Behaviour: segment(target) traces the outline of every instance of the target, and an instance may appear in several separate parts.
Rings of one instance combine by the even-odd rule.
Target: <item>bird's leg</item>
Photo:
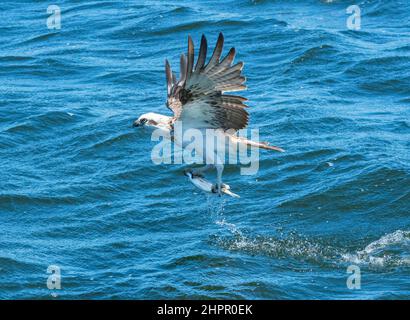
[[[218,164],[215,166],[217,171],[217,175],[216,190],[220,197],[222,194],[222,174],[224,167],[222,164]]]

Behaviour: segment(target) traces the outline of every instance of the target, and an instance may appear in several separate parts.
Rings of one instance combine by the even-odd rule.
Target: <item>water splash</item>
[[[352,253],[346,249],[329,243],[319,238],[310,238],[295,233],[285,234],[273,237],[247,235],[245,231],[241,231],[236,225],[229,223],[223,219],[216,222],[230,231],[232,235],[226,236],[214,236],[212,240],[215,244],[227,250],[234,251],[239,251],[251,254],[265,255],[279,259],[285,259],[292,258],[301,261],[306,261],[324,266],[333,267],[337,267],[347,263],[360,265],[375,269],[388,268],[404,266],[410,266],[410,232],[399,230],[383,236],[379,239],[370,243],[362,250]],[[402,254],[407,251],[408,254]]]
[[[372,267],[387,267],[410,266],[410,231],[395,230],[397,231],[385,235],[369,244],[362,250],[360,250],[353,254],[349,253],[341,256],[345,261],[357,264],[363,264]]]
[[[239,251],[254,255],[264,255],[280,259],[286,259],[291,258],[302,261],[309,261],[313,263],[334,265],[339,259],[341,252],[336,248],[328,245],[318,240],[313,240],[295,233],[285,234],[274,236],[253,236],[249,234],[244,230],[241,230],[225,221],[221,225],[228,227],[232,234],[228,236],[214,236],[212,240],[215,244],[225,249],[232,251]]]
[[[225,207],[227,200],[222,197],[216,197],[213,195],[207,195],[207,203],[208,213],[214,223],[222,228],[222,231],[227,231],[234,235],[238,235],[242,236],[241,230],[233,223],[228,222],[224,214],[225,212]]]

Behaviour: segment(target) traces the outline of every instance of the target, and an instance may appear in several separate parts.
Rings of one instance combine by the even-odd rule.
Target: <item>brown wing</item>
[[[225,92],[238,91],[246,89],[244,83],[246,79],[241,73],[244,64],[240,62],[232,66],[235,55],[235,48],[231,48],[228,54],[220,61],[223,48],[224,39],[222,33],[220,33],[213,53],[207,65],[205,65],[207,52],[207,41],[204,35],[202,36],[198,59],[194,69],[194,47],[191,37],[188,38],[188,49],[187,58],[181,54],[180,69],[180,79],[177,80],[167,60],[166,63],[166,69],[168,96],[167,105],[174,113],[174,119],[181,121],[189,127],[196,128],[221,128],[225,130],[230,129],[240,130],[248,125],[248,114],[244,108],[247,107],[244,103],[247,99],[239,96],[223,94]]]

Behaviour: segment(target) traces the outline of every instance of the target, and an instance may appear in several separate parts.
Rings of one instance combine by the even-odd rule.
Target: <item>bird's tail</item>
[[[243,143],[250,147],[257,147],[262,149],[278,151],[279,152],[283,152],[286,151],[281,148],[276,146],[270,146],[268,142],[256,142],[242,137],[232,136],[232,139],[238,143]]]

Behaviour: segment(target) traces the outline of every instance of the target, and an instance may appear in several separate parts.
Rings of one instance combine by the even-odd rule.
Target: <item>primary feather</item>
[[[241,75],[243,67],[242,61],[232,66],[236,51],[232,47],[229,52],[221,61],[224,39],[220,32],[214,51],[209,61],[205,66],[207,51],[207,39],[202,36],[198,59],[194,70],[194,45],[190,36],[188,40],[188,50],[187,57],[181,54],[180,65],[180,78],[177,82],[167,60],[165,64],[168,94],[167,105],[174,113],[173,121],[180,121],[188,127],[201,129],[208,128],[227,130],[231,129],[238,130],[246,127],[248,123],[248,113],[244,110],[246,98],[238,96],[224,94],[225,92],[246,90],[244,83],[247,79]]]

